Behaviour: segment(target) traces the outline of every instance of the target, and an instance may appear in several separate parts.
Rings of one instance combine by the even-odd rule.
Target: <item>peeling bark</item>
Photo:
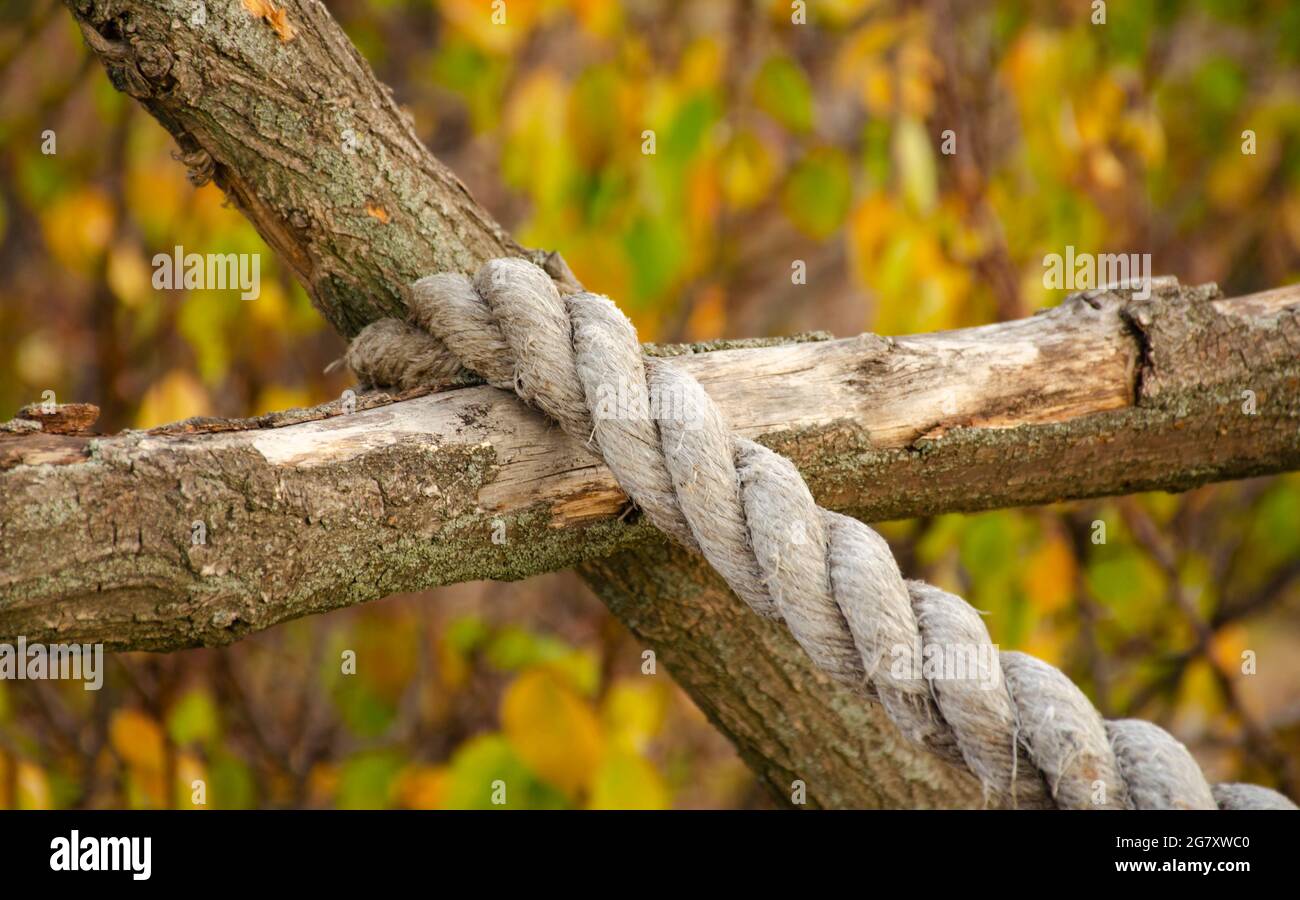
[[[262,420],[194,422],[111,437],[20,433],[0,435],[0,635],[100,641],[112,647],[161,649],[225,643],[286,619],[388,595],[476,578],[516,579],[601,557],[645,540],[652,530],[628,518],[628,499],[595,455],[505,392],[477,385],[395,401],[385,396]],[[1114,294],[1074,300],[1044,315],[980,328],[894,339],[864,336],[733,348],[652,348],[695,373],[735,429],[784,453],[800,466],[819,502],[873,521],[1162,488],[1176,491],[1213,480],[1300,468],[1300,287],[1224,302],[1210,290],[1174,287],[1141,301]],[[1256,395],[1254,415],[1242,411],[1247,389]]]

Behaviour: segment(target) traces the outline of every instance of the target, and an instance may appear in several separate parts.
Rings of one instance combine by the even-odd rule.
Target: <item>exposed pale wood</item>
[[[477,385],[344,412],[339,404],[278,428],[208,422],[105,438],[15,434],[0,436],[2,498],[0,632],[160,647],[220,643],[295,615],[474,577],[522,577],[600,556],[642,540],[648,529],[620,521],[629,502],[594,454],[506,392]],[[736,430],[782,450],[799,464],[822,502],[873,519],[1030,503],[1155,487],[1184,488],[1199,482],[1300,467],[1299,287],[1214,303],[1206,290],[1158,294],[1145,303],[1109,296],[1097,307],[1077,299],[1047,314],[981,328],[889,340],[873,336],[680,354],[676,362],[698,376]],[[1242,391],[1256,391],[1256,414],[1243,413]],[[190,540],[196,522],[203,522],[205,544]],[[494,527],[507,542],[491,543]]]

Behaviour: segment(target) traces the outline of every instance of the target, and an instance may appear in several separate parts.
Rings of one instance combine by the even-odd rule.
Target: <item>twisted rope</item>
[[[1186,747],[1156,725],[1136,720],[1104,721],[1083,693],[1060,671],[1025,653],[997,651],[977,611],[960,598],[921,581],[905,581],[884,539],[862,522],[818,507],[793,463],[761,445],[733,434],[700,384],[670,360],[643,357],[633,326],[608,298],[584,292],[562,297],[549,275],[529,261],[510,258],[489,261],[473,277],[441,273],[414,283],[408,322],[382,319],[356,336],[345,359],[364,383],[405,389],[471,372],[542,410],[574,438],[594,444],[619,483],[652,523],[682,544],[703,554],[739,597],[761,616],[782,620],[819,669],[878,701],[905,738],[976,776],[988,802],[1019,808],[1256,809],[1297,807],[1276,791],[1245,784],[1209,785]],[[977,664],[978,677],[951,665],[957,654]]]

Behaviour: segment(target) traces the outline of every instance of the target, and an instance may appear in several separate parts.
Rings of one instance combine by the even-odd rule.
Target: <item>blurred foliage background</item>
[[[808,0],[806,24],[794,25],[786,0],[508,0],[506,25],[492,25],[488,0],[330,0],[327,4],[442,158],[525,245],[560,249],[586,285],[614,296],[649,341],[828,331],[926,332],[1021,316],[1062,299],[1041,286],[1045,252],[1152,252],[1156,271],[1242,293],[1296,281],[1300,266],[1300,6],[1287,0],[1110,3],[1099,25],[1091,2]],[[294,622],[222,650],[111,655],[105,690],[85,693],[79,684],[0,682],[0,807],[193,806],[192,782],[207,782],[207,806],[488,807],[488,782],[506,779],[509,807],[768,806],[734,752],[666,676],[641,674],[641,648],[570,573],[514,584],[469,584]],[[165,131],[108,83],[60,2],[35,0],[0,7],[0,418],[52,390],[60,400],[98,403],[104,432],[203,414],[241,416],[334,399],[350,382],[323,371],[343,345],[217,187],[191,188]],[[1300,793],[1300,482],[1293,475],[1157,495],[883,525],[905,571],[968,596],[1002,647],[1026,649],[1067,670],[1106,715],[1154,718],[1190,745],[1213,779],[1249,780]],[[262,252],[262,295],[152,290],[150,258],[178,244],[200,252]],[[807,285],[791,284],[792,260],[807,263]],[[956,154],[938,152],[945,128],[956,133]],[[1241,674],[1245,650],[1256,653],[1258,674]],[[356,652],[356,675],[340,671],[345,650]],[[40,152],[45,130],[55,131],[57,153]],[[1242,153],[1244,130],[1256,133],[1257,153]],[[655,155],[641,153],[647,128],[655,132]],[[1094,521],[1106,523],[1107,542],[1093,543]]]

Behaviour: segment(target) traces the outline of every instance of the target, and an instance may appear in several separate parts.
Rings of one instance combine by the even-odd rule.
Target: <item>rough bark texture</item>
[[[597,457],[508,394],[478,385],[391,402],[384,396],[266,420],[193,423],[111,437],[46,432],[0,435],[0,635],[101,641],[112,647],[156,649],[221,644],[293,617],[406,591],[477,578],[519,578],[601,557],[644,540],[651,530],[627,518],[627,498]],[[1111,295],[1073,301],[1041,316],[974,329],[886,340],[871,336],[728,348],[657,348],[699,377],[734,428],[786,453],[801,467],[820,503],[873,520],[1018,505],[1155,488],[1183,489],[1206,481],[1300,468],[1300,287],[1224,302],[1205,289],[1169,288],[1144,301]],[[1244,410],[1247,389],[1255,393],[1253,415]]]
[[[506,514],[508,544],[493,546],[481,495],[511,466],[498,457],[496,432],[476,443],[439,431],[420,439],[371,442],[349,433],[368,448],[338,461],[272,463],[247,441],[209,449],[199,424],[181,435],[126,436],[90,444],[83,436],[45,433],[12,438],[3,497],[1,632],[52,635],[120,634],[114,644],[161,647],[230,640],[270,621],[469,576],[517,577],[641,543],[584,570],[593,586],[632,630],[655,646],[674,674],[782,799],[796,776],[807,782],[810,802],[830,806],[968,805],[977,801],[970,779],[902,745],[877,712],[815,674],[784,631],[749,614],[704,566],[638,524],[619,524],[609,517],[624,502],[589,459],[574,468],[577,508],[543,500]],[[435,271],[470,271],[486,258],[522,252],[418,141],[403,114],[318,1],[279,2],[295,35],[286,41],[238,0],[208,0],[204,25],[190,24],[191,6],[166,0],[66,0],[115,84],[137,98],[174,134],[195,180],[216,179],[302,280],[322,314],[345,336],[379,316],[401,314],[406,283]],[[1295,341],[1293,305],[1272,303],[1253,326],[1212,316],[1223,346],[1196,350],[1217,365],[1234,356],[1232,341],[1273,335],[1268,352],[1204,383],[1162,354],[1193,337],[1187,323],[1133,314],[1132,376],[1112,405],[1069,416],[1052,408],[1057,396],[963,407],[934,396],[873,397],[869,386],[935,361],[902,340],[879,353],[855,374],[864,408],[877,401],[901,416],[902,428],[845,421],[787,422],[795,397],[775,390],[753,430],[801,464],[823,503],[878,517],[1161,486],[1172,487],[1296,466],[1296,374],[1277,341]],[[1242,387],[1259,392],[1260,417],[1234,418]],[[1052,468],[1099,466],[1075,491]],[[1003,387],[1016,377],[986,358],[975,371]],[[1111,452],[1133,427],[1153,445]],[[1199,450],[1192,465],[1170,472],[1169,454]],[[318,431],[348,430],[369,413],[363,411]],[[553,453],[557,436],[544,431],[534,453]],[[195,545],[189,522],[206,522],[207,544]],[[1191,420],[1196,441],[1180,441],[1179,421]],[[463,423],[470,433],[483,425],[478,412]],[[44,575],[32,568],[44,549]],[[801,383],[786,371],[785,390]],[[1204,303],[1195,315],[1218,316]],[[986,489],[965,491],[967,478]]]
[[[279,2],[293,37],[287,41],[239,0],[205,3],[205,22],[194,24],[194,4],[160,0],[66,0],[115,86],[139,100],[175,137],[195,184],[212,179],[224,190],[305,285],[319,310],[339,332],[350,337],[372,319],[405,313],[404,287],[420,276],[439,271],[472,271],[486,258],[521,253],[520,248],[473,199],[460,181],[421,144],[412,124],[322,4],[313,0]]]
[[[579,568],[611,610],[655,650],[657,659],[685,685],[709,719],[734,741],[742,757],[778,801],[791,804],[796,781],[803,782],[807,806],[819,808],[968,808],[982,805],[980,788],[973,777],[946,764],[906,741],[884,714],[882,708],[813,668],[784,625],[759,618],[739,601],[703,559],[661,539],[636,550],[589,563]]]

